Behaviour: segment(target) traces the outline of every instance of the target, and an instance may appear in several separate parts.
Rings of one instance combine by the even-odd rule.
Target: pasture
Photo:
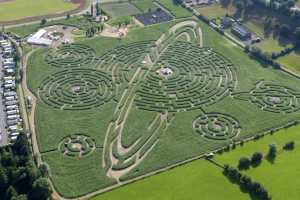
[[[133,15],[140,13],[140,10],[132,4],[129,2],[123,2],[119,3],[109,3],[101,4],[101,7],[106,13],[112,17],[128,16]]]
[[[300,74],[300,64],[299,59],[300,61],[300,54],[297,50],[296,52],[294,51],[287,55],[279,58],[278,57],[277,61],[288,69],[298,74]]]
[[[154,4],[153,0],[136,0],[131,2],[139,9],[143,12],[148,12],[150,10],[154,10],[158,8],[158,6]]]
[[[211,19],[215,19],[220,18],[226,15],[226,14],[231,15],[232,15],[235,13],[236,9],[232,4],[228,5],[228,7],[224,7],[218,3],[213,3],[215,4],[204,6],[200,6],[196,8],[197,12],[198,10],[200,14],[211,20]]]
[[[11,0],[13,1],[0,2],[0,22],[17,20],[30,17],[41,16],[50,14],[61,13],[72,10],[78,7],[79,5],[80,4],[75,4],[67,1],[61,0],[45,0],[41,1],[37,0]]]
[[[76,197],[117,184],[119,186],[132,179],[223,147],[233,142],[242,140],[300,118],[300,102],[299,79],[277,70],[261,66],[258,62],[248,57],[242,50],[226,40],[204,23],[190,19],[188,20],[177,20],[147,27],[135,28],[123,39],[118,39],[99,37],[85,40],[75,44],[65,45],[55,49],[41,49],[33,53],[29,60],[28,71],[28,86],[38,98],[36,118],[37,137],[43,160],[50,166],[51,178],[58,192],[65,197]],[[82,185],[82,180],[86,180],[86,184]]]
[[[300,182],[298,178],[299,174],[300,165],[298,161],[298,158],[300,154],[299,144],[300,142],[300,125],[289,128],[281,130],[271,135],[266,136],[260,140],[247,143],[242,147],[238,146],[236,149],[231,151],[231,152],[216,156],[215,158],[219,163],[224,164],[228,163],[232,166],[237,166],[239,158],[244,157],[250,157],[255,152],[261,152],[265,155],[268,153],[269,144],[275,143],[277,146],[279,152],[277,157],[275,159],[274,163],[267,161],[265,158],[260,165],[256,167],[252,167],[248,170],[242,172],[248,175],[253,179],[261,183],[269,191],[273,198],[271,199],[278,200],[283,199],[288,196],[290,200],[295,200],[299,198],[299,188]],[[296,144],[296,148],[291,151],[282,151],[283,145],[293,140]]]
[[[175,4],[173,0],[160,0],[158,1],[154,1],[156,4],[161,6],[165,9],[169,11],[171,14],[177,18],[181,18],[190,17],[192,16],[192,13],[188,11],[188,10],[184,8],[180,5],[179,4]]]

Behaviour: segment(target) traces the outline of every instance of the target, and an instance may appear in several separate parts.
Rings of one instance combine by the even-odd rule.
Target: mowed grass
[[[213,19],[220,18],[226,15],[226,14],[233,15],[236,10],[236,8],[234,6],[230,5],[228,7],[224,7],[218,3],[216,3],[211,5],[205,6],[201,6],[196,8],[196,10],[200,12],[200,14],[208,18],[209,19]]]
[[[158,8],[153,2],[153,0],[136,0],[132,2],[135,6],[143,12],[148,12],[150,10],[154,10]]]
[[[300,74],[300,53],[298,52],[293,52],[285,56],[279,58],[277,61],[284,66],[290,70],[296,73]]]
[[[212,164],[205,160],[201,159],[165,172],[131,184],[90,199],[93,200],[142,200],[155,200],[159,199],[164,200],[193,200],[197,199],[206,200],[217,200],[221,199],[240,200],[250,200],[250,197],[246,194],[241,192],[239,187],[230,183],[222,173],[222,169]]]
[[[154,1],[159,4],[166,9],[173,15],[177,18],[191,17],[193,15],[192,12],[191,12],[184,8],[179,4],[174,4],[174,1],[172,0],[161,0],[157,1]]]
[[[120,3],[112,3],[102,4],[101,7],[106,13],[112,17],[126,16],[133,15],[140,13],[140,10],[132,4],[128,2],[124,2]]]
[[[260,166],[244,171],[244,173],[250,176],[254,180],[259,182],[263,184],[272,196],[274,200],[280,200],[288,198],[290,200],[299,200],[300,182],[300,164],[299,160],[300,154],[300,125],[285,129],[283,129],[271,135],[266,136],[260,140],[247,143],[242,147],[237,147],[237,149],[231,151],[231,152],[216,156],[215,158],[219,163],[224,164],[229,164],[232,166],[237,166],[239,158],[246,156],[250,157],[254,152],[262,152],[266,155],[268,151],[269,146],[268,145],[272,143],[276,144],[280,152],[276,158],[274,164],[264,159]],[[292,151],[283,151],[281,150],[284,144],[290,141],[295,141],[297,147]]]
[[[20,19],[28,17],[31,17],[45,15],[54,13],[58,13],[74,9],[78,6],[78,4],[74,4],[68,1],[62,0],[42,0],[44,1],[38,0],[12,0],[14,1],[0,2],[0,21],[8,21]]]

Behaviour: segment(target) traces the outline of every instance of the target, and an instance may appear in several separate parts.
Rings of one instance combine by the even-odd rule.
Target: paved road
[[[7,145],[8,141],[8,136],[7,132],[5,128],[6,124],[6,116],[4,112],[3,98],[2,93],[3,95],[3,89],[4,88],[0,87],[0,146],[2,146]],[[3,82],[2,76],[3,78],[2,65],[2,60],[1,49],[0,51],[0,86],[2,86]]]

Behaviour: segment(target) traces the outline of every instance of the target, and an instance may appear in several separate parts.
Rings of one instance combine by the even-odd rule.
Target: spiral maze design
[[[93,140],[87,136],[83,135],[76,134],[67,137],[63,139],[58,148],[61,153],[67,156],[76,157],[80,157],[85,156],[91,153],[95,150],[96,146],[94,140]]]
[[[156,65],[156,67],[153,67],[137,92],[137,97],[135,101],[138,108],[146,110],[157,111],[168,111],[173,112],[186,111],[201,108],[199,107],[210,105],[220,100],[232,92],[236,84],[236,73],[232,63],[221,55],[208,48],[202,48],[187,42],[181,42],[177,41],[171,45],[164,51]],[[169,75],[165,76],[158,72],[163,70],[170,71]]]
[[[208,139],[215,140],[226,140],[231,139],[237,136],[240,132],[241,127],[240,126],[238,121],[232,117],[228,115],[217,113],[205,113],[197,118],[193,123],[193,126],[194,130],[202,136]]]
[[[61,68],[82,67],[91,64],[95,58],[95,53],[93,49],[85,45],[81,44],[72,44],[68,45],[65,45],[58,49],[52,49],[47,52],[45,59],[46,63],[55,67]]]
[[[247,100],[261,108],[262,110],[276,113],[280,113],[284,114],[296,112],[300,110],[300,93],[296,92],[294,89],[279,85],[271,83],[261,82],[255,88],[249,92],[245,92],[234,94],[234,97],[241,100]]]
[[[53,74],[44,80],[41,85],[38,92],[40,99],[46,104],[55,108],[66,110],[84,110],[93,108],[98,107],[111,100],[115,93],[115,88],[110,76],[103,72],[98,70],[83,68],[84,69],[78,68],[74,69],[67,69]]]

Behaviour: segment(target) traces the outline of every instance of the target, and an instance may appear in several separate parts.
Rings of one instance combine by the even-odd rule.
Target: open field
[[[168,199],[177,200],[194,200],[196,196],[203,200],[223,199],[238,200],[250,200],[250,197],[246,194],[240,191],[239,187],[230,183],[222,173],[222,169],[212,164],[205,160],[201,159],[185,165],[151,177],[140,181],[93,198],[90,200],[119,200],[121,196],[123,200],[129,200],[141,199],[145,200]]]
[[[281,57],[278,59],[277,60],[278,62],[290,70],[298,74],[300,74],[300,53],[295,51],[285,56]]]
[[[136,0],[131,2],[139,9],[143,12],[148,12],[150,10],[154,10],[158,8],[153,2],[153,0]]]
[[[29,17],[32,17],[46,15],[56,13],[60,13],[72,10],[78,7],[80,5],[69,2],[62,0],[46,0],[42,1],[36,0],[11,0],[13,1],[1,2],[0,3],[0,23],[4,21],[10,21],[17,20]]]
[[[277,70],[262,66],[254,60],[249,58],[242,50],[226,40],[204,23],[191,19],[165,23],[141,28],[135,28],[123,39],[118,39],[97,37],[55,49],[41,49],[35,52],[29,60],[28,73],[28,85],[38,99],[36,114],[36,123],[37,137],[43,160],[49,164],[53,183],[60,194],[66,197],[76,197],[117,184],[121,185],[125,182],[152,172],[223,147],[229,143],[251,137],[260,132],[268,130],[300,118],[300,100],[299,79]],[[81,177],[91,177],[87,185],[83,187]],[[99,159],[96,163],[91,161],[93,156]]]
[[[101,4],[101,8],[108,14],[113,17],[125,16],[134,15],[140,13],[140,10],[132,4],[129,2],[124,2],[120,3],[109,3]]]
[[[166,9],[174,16],[177,18],[191,17],[192,15],[192,13],[188,11],[188,10],[184,8],[180,5],[174,4],[174,1],[172,0],[161,0],[157,1],[153,1],[159,4]]]
[[[272,135],[265,136],[265,137],[257,141],[247,143],[242,147],[237,146],[236,150],[232,150],[231,152],[216,156],[215,159],[220,163],[224,164],[228,163],[232,166],[237,166],[239,158],[247,156],[249,157],[255,152],[261,152],[265,154],[268,152],[269,144],[274,143],[276,144],[280,152],[276,158],[274,164],[266,160],[263,160],[262,164],[257,167],[244,171],[248,175],[253,179],[261,183],[269,192],[272,196],[274,200],[279,200],[284,199],[288,196],[289,200],[297,200],[299,197],[299,190],[300,180],[295,177],[299,177],[300,167],[298,160],[300,153],[299,145],[300,141],[300,125],[289,128],[281,130],[277,132]],[[296,144],[296,148],[291,151],[282,151],[280,150],[288,141],[294,141]]]
[[[216,3],[211,5],[205,6],[200,6],[195,9],[198,11],[199,11],[199,13],[209,19],[215,19],[220,18],[226,15],[227,14],[232,15],[234,14],[236,9],[235,8],[234,6],[230,5],[228,7],[224,7],[218,3]]]

